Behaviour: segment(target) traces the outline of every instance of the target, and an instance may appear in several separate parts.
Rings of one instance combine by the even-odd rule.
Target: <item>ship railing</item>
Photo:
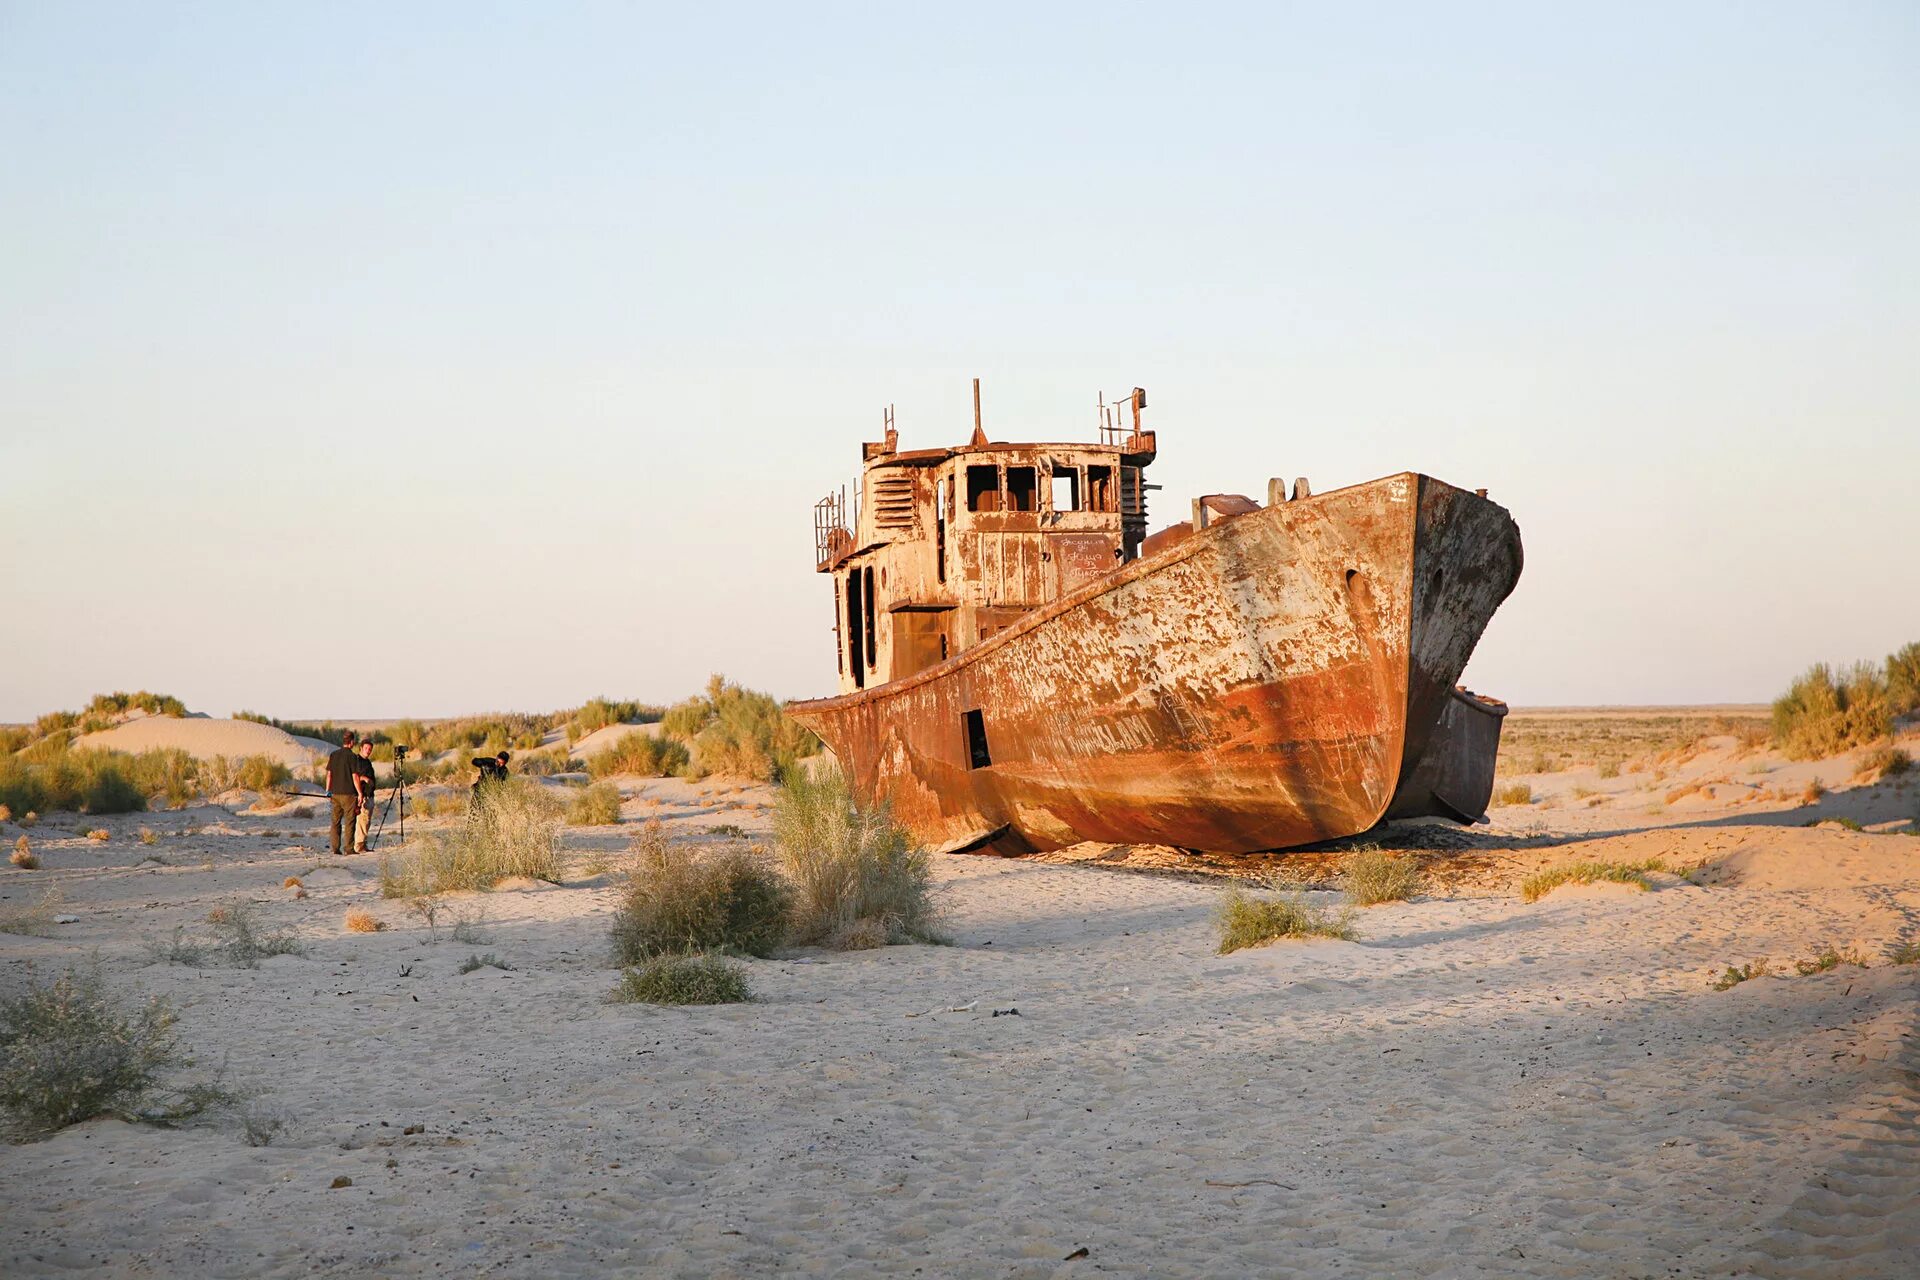
[[[836,493],[830,493],[814,505],[814,529],[817,569],[824,570],[836,564],[853,550],[854,544],[847,493],[844,487]]]

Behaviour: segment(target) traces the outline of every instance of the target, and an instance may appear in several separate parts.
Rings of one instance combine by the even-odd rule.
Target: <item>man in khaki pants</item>
[[[367,849],[367,837],[374,803],[375,771],[372,759],[373,744],[370,737],[360,742],[358,756],[356,760],[357,810],[355,821],[353,848],[355,853],[364,853]]]
[[[331,852],[337,856],[351,850],[343,850],[343,827],[350,847],[357,806],[358,784],[358,762],[355,752],[356,734],[350,730],[343,735],[343,745],[328,755],[326,766],[327,789],[331,804]]]

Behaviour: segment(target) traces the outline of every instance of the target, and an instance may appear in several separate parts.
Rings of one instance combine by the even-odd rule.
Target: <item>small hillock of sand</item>
[[[659,737],[663,729],[659,722],[641,724],[624,723],[606,726],[586,735],[573,744],[570,753],[573,758],[583,760],[589,759],[613,747],[629,734],[638,733],[648,737]]]
[[[231,761],[250,756],[268,756],[292,768],[302,767],[333,749],[331,744],[317,739],[297,737],[274,726],[246,720],[187,717],[148,716],[80,737],[74,746],[135,753],[158,749],[180,749],[202,761],[224,756]]]

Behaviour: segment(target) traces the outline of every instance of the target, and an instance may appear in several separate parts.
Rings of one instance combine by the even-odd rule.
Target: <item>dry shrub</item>
[[[1380,849],[1368,849],[1356,853],[1348,864],[1344,878],[1344,886],[1350,898],[1357,906],[1368,906],[1393,901],[1403,901],[1420,892],[1423,886],[1423,877],[1418,865],[1413,859],[1394,855]]]
[[[609,931],[617,963],[630,966],[661,955],[727,952],[766,957],[785,940],[794,895],[784,881],[751,852],[737,848],[698,852],[672,847],[657,819],[648,823],[633,841],[634,864],[628,875],[623,898]]]
[[[1621,761],[1616,757],[1609,757],[1597,762],[1596,774],[1599,779],[1610,779],[1617,778],[1621,771]]]
[[[1890,711],[1897,716],[1903,716],[1920,709],[1920,641],[1905,645],[1887,658],[1885,665],[1885,673]]]
[[[559,806],[542,785],[519,777],[480,789],[470,807],[466,824],[454,832],[425,834],[395,855],[382,857],[379,875],[382,894],[387,897],[409,897],[456,890],[487,890],[514,876],[559,884],[563,870],[558,847]]]
[[[358,933],[371,933],[383,931],[387,928],[385,923],[377,918],[370,912],[361,908],[354,908],[347,912],[344,919],[344,926],[347,931]]]
[[[567,820],[570,825],[581,826],[610,825],[620,822],[622,800],[618,788],[610,782],[601,782],[588,787],[576,794],[568,806]]]
[[[176,1019],[166,1002],[156,998],[133,1008],[111,994],[97,966],[69,971],[45,986],[36,984],[0,1000],[0,1104],[37,1129],[52,1130],[105,1114],[130,1112],[151,1089],[160,1069],[184,1061],[171,1034]]]
[[[1896,776],[1906,773],[1912,767],[1912,758],[1906,750],[1888,744],[1884,744],[1865,754],[1861,759],[1856,770],[1855,777],[1877,779]]]
[[[4,803],[0,803],[0,823],[10,822],[14,816],[10,805]]]
[[[303,881],[297,876],[288,876],[283,881],[282,888],[293,888],[297,889],[303,887]]]
[[[1817,778],[1808,783],[1800,798],[1800,802],[1802,806],[1815,804],[1827,794],[1827,787]]]
[[[797,941],[828,944],[864,936],[853,927],[860,921],[871,921],[885,929],[889,942],[943,942],[932,897],[931,858],[893,818],[889,804],[857,804],[843,772],[831,767],[811,773],[796,769],[787,774],[773,816],[774,833],[783,866],[795,887],[794,936]]]
[[[1826,664],[1817,664],[1797,679],[1772,707],[1773,738],[1790,759],[1810,759],[1828,757],[1886,736],[1891,730],[1893,713],[1887,680],[1875,663],[1857,663],[1836,675]]]
[[[264,959],[280,955],[304,954],[305,948],[291,929],[267,927],[260,922],[251,904],[238,900],[209,914],[208,920],[215,925],[222,957],[229,963],[248,968],[254,968]]]
[[[54,931],[54,917],[64,900],[58,885],[48,885],[37,904],[29,907],[0,910],[0,932],[26,936],[51,936]]]
[[[86,838],[97,843],[104,843],[110,840],[110,832],[106,829],[100,829],[96,828],[86,832]]]
[[[1227,893],[1218,912],[1219,955],[1285,938],[1324,937],[1350,941],[1358,935],[1352,925],[1352,907],[1333,912],[1312,904],[1296,893],[1267,898],[1258,897],[1235,888]]]
[[[1530,785],[1524,781],[1495,786],[1490,800],[1493,807],[1502,807],[1532,804],[1534,797]]]
[[[151,828],[141,827],[138,832],[138,838],[140,843],[145,846],[151,846],[157,843],[157,835]]]
[[[34,870],[39,868],[41,864],[37,855],[32,852],[28,838],[24,834],[17,839],[9,860],[13,866],[26,870]]]
[[[1628,884],[1644,891],[1652,888],[1646,872],[1666,870],[1664,862],[1657,857],[1634,862],[1583,861],[1547,869],[1526,878],[1520,885],[1523,902],[1532,903],[1561,885],[1603,882]]]
[[[627,970],[612,997],[617,1002],[683,1006],[746,1002],[752,998],[743,967],[714,956],[662,955]]]

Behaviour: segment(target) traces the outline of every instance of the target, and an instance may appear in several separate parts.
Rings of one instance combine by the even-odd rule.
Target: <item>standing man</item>
[[[354,853],[363,853],[367,851],[367,837],[373,808],[375,784],[375,771],[372,759],[373,744],[370,737],[361,741],[356,762],[357,804],[354,839]]]
[[[355,732],[349,729],[343,736],[343,745],[328,755],[326,766],[327,789],[331,804],[331,851],[336,857],[343,854],[342,830],[344,825],[350,846],[357,807],[358,784],[358,763],[354,749],[357,739]]]

